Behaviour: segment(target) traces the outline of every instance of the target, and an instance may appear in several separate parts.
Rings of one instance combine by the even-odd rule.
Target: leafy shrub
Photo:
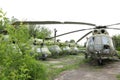
[[[120,51],[120,47],[115,48],[119,51]]]
[[[19,26],[19,28],[15,28],[14,26],[7,24],[9,23],[5,23],[6,27],[4,28],[7,30],[9,38],[6,40],[4,38],[5,35],[0,34],[0,60],[1,58],[0,63],[0,80],[47,80],[47,71],[45,65],[41,62],[36,61],[33,57],[30,56],[31,49],[30,44],[31,46],[30,38],[27,27],[26,27],[22,25]],[[6,22],[6,20],[4,21]]]
[[[48,37],[50,37],[51,33],[52,33],[51,30],[50,30],[46,27],[42,26],[30,25],[29,26],[29,32],[30,36],[35,38],[44,39]]]
[[[18,53],[16,57],[16,55],[11,55],[13,56],[9,57],[6,59],[4,61],[5,65],[4,63],[1,73],[0,78],[2,80],[6,79],[4,80],[47,80],[46,69],[44,65],[42,63],[38,62],[32,58],[30,56],[26,55],[23,56],[19,54],[18,56]]]

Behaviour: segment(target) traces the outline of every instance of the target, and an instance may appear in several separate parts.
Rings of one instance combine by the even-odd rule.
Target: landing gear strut
[[[96,61],[98,61],[98,65],[102,65],[103,64],[103,60],[101,58]]]

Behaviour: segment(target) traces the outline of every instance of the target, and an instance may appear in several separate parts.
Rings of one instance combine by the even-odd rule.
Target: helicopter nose
[[[110,49],[106,49],[104,50],[103,51],[104,54],[109,54],[110,53]]]
[[[104,45],[103,48],[105,49],[109,49],[111,47],[108,45]]]
[[[105,54],[109,54],[110,52],[110,46],[108,45],[104,45],[103,48],[103,53]]]

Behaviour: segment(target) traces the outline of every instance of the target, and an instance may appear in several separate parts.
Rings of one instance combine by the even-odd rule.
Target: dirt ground
[[[117,78],[116,78],[119,73],[120,75],[120,61],[116,60],[118,61],[115,60],[113,61],[106,61],[105,64],[104,64],[101,66],[96,65],[92,65],[92,63],[87,63],[80,65],[80,66],[77,70],[67,71],[66,71],[62,73],[55,79],[53,80],[117,80]]]

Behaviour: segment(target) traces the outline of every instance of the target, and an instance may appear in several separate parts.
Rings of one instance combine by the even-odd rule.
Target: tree
[[[9,19],[4,16],[6,16],[6,12],[5,14],[1,8],[0,11],[0,31],[1,33],[4,29],[5,31],[5,29],[8,24],[7,24],[9,21]]]
[[[15,22],[19,20],[13,16],[12,16],[10,20],[10,24],[14,23]]]
[[[39,28],[35,26],[37,25],[29,25],[29,31],[30,37],[34,37],[34,39],[37,35],[38,29]]]
[[[51,32],[52,34],[51,30],[47,29],[49,28],[43,27],[39,27],[39,31],[37,31],[37,36],[35,37],[42,39],[44,39],[51,36]]]
[[[112,37],[114,45],[117,49],[120,48],[120,33],[119,35],[115,35]]]
[[[71,43],[75,43],[75,40],[71,39],[70,42]]]
[[[40,26],[33,25],[29,25],[29,32],[30,36],[35,38],[44,39],[51,36],[51,32],[52,34],[51,30],[48,29],[48,28]]]

